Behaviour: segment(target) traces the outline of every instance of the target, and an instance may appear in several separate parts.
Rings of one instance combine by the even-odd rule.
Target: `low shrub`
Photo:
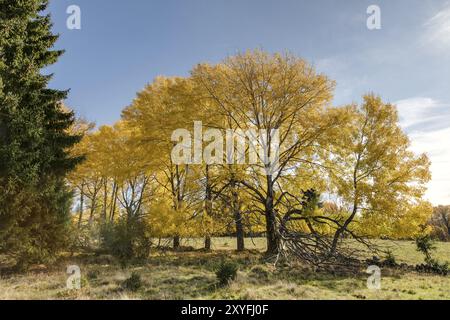
[[[386,266],[390,267],[394,267],[398,265],[395,257],[391,251],[387,251],[387,254],[385,260],[383,261],[383,265]]]
[[[264,280],[268,280],[270,276],[271,273],[269,269],[264,266],[260,265],[257,265],[250,269],[250,275],[258,279]]]
[[[146,236],[145,227],[141,221],[134,219],[129,220],[125,219],[120,219],[117,223],[104,225],[101,231],[101,247],[113,256],[117,258],[122,266],[127,266],[132,260],[141,260],[146,259],[149,255],[152,243],[150,238]]]
[[[449,272],[449,265],[447,262],[443,263],[441,263],[438,261],[434,259],[428,259],[425,264],[416,265],[416,271],[424,273],[429,273],[446,276]]]
[[[130,277],[125,280],[122,284],[122,287],[125,289],[133,292],[139,290],[144,284],[139,273],[133,272]]]
[[[239,266],[237,263],[230,261],[222,261],[217,268],[216,273],[216,275],[220,285],[227,285],[232,281],[236,279]]]
[[[425,235],[417,238],[416,241],[417,250],[425,255],[425,263],[416,266],[416,271],[420,272],[437,274],[440,275],[447,275],[449,272],[449,266],[448,262],[442,263],[432,257],[431,252],[436,250],[435,243],[429,235]]]
[[[98,278],[100,274],[99,270],[89,270],[87,274],[87,278],[90,280],[94,280],[98,279]]]
[[[417,251],[418,251],[425,255],[425,260],[430,260],[431,258],[431,252],[436,249],[435,244],[431,237],[429,235],[426,235],[416,238],[416,243]]]

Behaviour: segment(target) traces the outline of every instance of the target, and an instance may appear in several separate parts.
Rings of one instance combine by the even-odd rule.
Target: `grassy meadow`
[[[234,252],[235,243],[233,238],[213,238],[213,251],[207,252],[201,250],[202,243],[200,239],[184,240],[182,245],[194,247],[199,250],[183,252],[154,251],[147,261],[123,268],[110,256],[102,255],[80,254],[65,258],[50,266],[33,266],[27,274],[2,274],[0,281],[0,299],[251,299],[417,299],[450,299],[450,277],[432,275],[382,268],[381,290],[369,290],[366,285],[368,276],[363,270],[358,274],[336,274],[316,271],[307,266],[297,265],[274,267],[263,260],[261,253],[265,246],[265,239],[246,239],[247,252],[239,253]],[[417,264],[422,262],[423,258],[412,241],[379,241],[380,245],[390,249],[399,263]],[[231,258],[239,263],[238,277],[227,286],[219,286],[215,273],[217,266],[225,258]],[[68,265],[78,265],[81,270],[81,289],[77,290],[66,289],[67,276],[66,271]],[[450,243],[438,243],[435,257],[442,261],[450,262]],[[133,273],[140,274],[142,281],[142,287],[132,290],[126,289],[122,284]]]

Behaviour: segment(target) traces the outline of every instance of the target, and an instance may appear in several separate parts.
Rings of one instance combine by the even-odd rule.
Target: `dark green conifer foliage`
[[[60,105],[69,92],[50,89],[48,85],[52,75],[45,75],[42,70],[56,62],[63,52],[52,48],[59,37],[51,32],[52,25],[49,15],[44,14],[48,4],[48,0],[0,0],[0,198],[0,251],[15,255],[19,263],[38,262],[52,257],[64,245],[69,225],[70,201],[71,196],[65,184],[65,176],[81,159],[69,157],[68,149],[79,141],[80,137],[69,134],[68,130],[74,121],[74,114],[63,110]]]

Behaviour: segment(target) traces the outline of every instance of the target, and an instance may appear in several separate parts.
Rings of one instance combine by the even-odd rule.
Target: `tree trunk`
[[[355,217],[358,210],[358,209],[357,205],[355,200],[353,211],[352,209],[352,213],[350,216],[345,222],[335,233],[332,244],[330,250],[329,257],[334,256],[338,248],[338,244],[341,237],[347,229],[348,225],[352,222],[354,217]]]
[[[329,255],[330,257],[334,255],[335,255],[338,245],[338,243],[341,237],[346,230],[350,223],[352,222],[358,211],[359,198],[359,194],[357,174],[359,166],[360,156],[359,154],[358,158],[357,163],[353,172],[353,186],[354,194],[353,205],[353,209],[351,214],[340,228],[338,228],[333,238],[333,241],[331,246]]]
[[[106,224],[107,218],[107,199],[108,193],[107,182],[108,182],[106,178],[104,180],[104,190],[103,208],[103,214],[102,219],[104,224]]]
[[[89,218],[88,223],[89,227],[91,227],[93,223],[95,210],[96,206],[96,200],[95,196],[94,196],[91,202],[91,205]]]
[[[162,238],[160,236],[158,239],[158,243],[157,248],[161,248],[161,242]]]
[[[236,226],[236,237],[237,251],[243,251],[245,250],[244,237],[244,225],[242,222],[242,216],[239,204],[239,200],[236,191],[233,191],[233,203],[234,219]]]
[[[207,251],[211,250],[211,238],[209,235],[205,237],[205,241],[204,246],[205,250],[209,250]]]
[[[235,218],[236,230],[237,250],[238,251],[240,252],[245,250],[244,235],[244,229],[242,221],[242,216],[239,210],[238,210],[236,211],[235,212]]]
[[[90,214],[88,222],[89,227],[92,227],[95,212],[97,204],[97,197],[99,192],[101,188],[101,182],[96,181],[94,187],[93,193],[91,199],[91,203]]]
[[[78,229],[82,228],[81,227],[83,214],[84,206],[84,184],[81,185],[80,196],[80,203],[79,214],[78,225]]]
[[[180,247],[180,236],[175,236],[173,239],[173,249],[179,249]]]
[[[276,229],[276,220],[273,211],[269,210],[266,209],[266,231],[267,245],[267,249],[266,254],[271,255],[275,255],[279,253],[279,238]]]
[[[209,169],[209,165],[206,165],[205,172],[206,183],[205,184],[205,196],[204,207],[204,211],[207,217],[211,218],[213,214],[212,197],[212,189],[210,183]],[[206,250],[210,250],[211,248],[211,238],[210,233],[211,235],[212,230],[207,230],[210,228],[206,228],[206,233],[204,246]]]
[[[112,195],[110,212],[109,217],[109,222],[113,222],[114,220],[115,213],[116,209],[117,198],[118,186],[116,180],[114,180]]]
[[[275,255],[279,253],[279,249],[280,239],[278,234],[277,229],[276,215],[274,209],[274,194],[272,182],[272,178],[269,174],[267,177],[267,196],[265,206],[266,230],[267,248],[266,255]]]
[[[245,249],[244,236],[244,229],[242,221],[242,215],[240,210],[239,199],[238,194],[236,188],[236,184],[233,179],[231,182],[232,204],[233,215],[235,220],[236,234],[237,247],[237,251],[244,251]]]

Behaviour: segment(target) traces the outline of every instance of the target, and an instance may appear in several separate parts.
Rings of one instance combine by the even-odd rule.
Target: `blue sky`
[[[427,152],[432,160],[433,179],[427,197],[435,204],[450,203],[450,68],[450,2],[446,0],[325,0],[312,1],[292,0],[104,0],[52,0],[50,10],[54,23],[54,31],[61,35],[56,47],[65,49],[66,53],[49,71],[56,73],[51,84],[54,88],[72,89],[67,104],[80,115],[100,125],[113,123],[118,120],[122,109],[129,105],[137,92],[159,75],[187,75],[192,66],[200,62],[218,62],[227,56],[242,50],[260,48],[271,52],[288,51],[306,59],[337,82],[334,103],[338,105],[361,101],[361,95],[369,91],[379,94],[387,101],[398,104],[402,125],[411,137],[413,149],[418,152]],[[82,30],[66,29],[67,7],[74,4],[81,8]],[[367,30],[367,7],[374,4],[381,8],[381,30]]]

